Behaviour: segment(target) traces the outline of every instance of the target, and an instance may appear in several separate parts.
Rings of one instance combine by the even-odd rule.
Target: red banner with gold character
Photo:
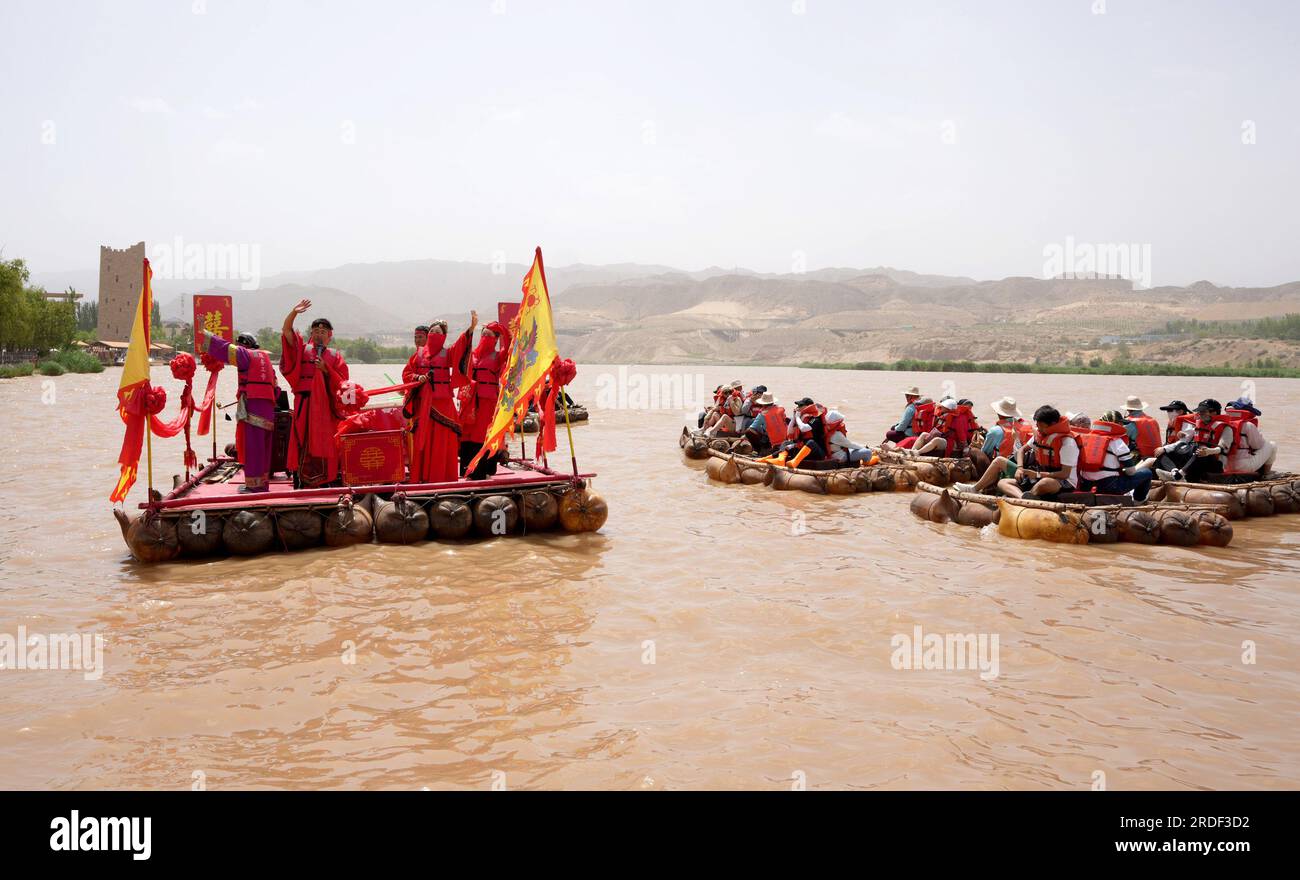
[[[340,455],[343,484],[351,486],[401,483],[406,479],[405,446],[402,430],[386,430],[382,431],[366,431],[343,435],[336,438]]]
[[[205,330],[230,342],[234,342],[233,319],[233,298],[228,295],[195,295],[193,301],[194,351],[196,355],[207,350],[202,335]]]

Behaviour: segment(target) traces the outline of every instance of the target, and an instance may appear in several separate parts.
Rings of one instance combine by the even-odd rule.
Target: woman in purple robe
[[[270,356],[259,348],[256,339],[247,334],[240,334],[235,344],[214,335],[205,333],[208,339],[208,352],[211,357],[234,365],[238,372],[238,398],[236,440],[238,458],[243,466],[245,484],[237,490],[244,493],[269,491],[269,473],[275,424],[275,412],[278,384]]]

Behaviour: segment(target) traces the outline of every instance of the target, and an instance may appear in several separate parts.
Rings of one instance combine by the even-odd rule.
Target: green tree
[[[31,321],[29,299],[25,294],[29,273],[22,258],[8,261],[0,261],[0,349],[21,349],[32,346]]]

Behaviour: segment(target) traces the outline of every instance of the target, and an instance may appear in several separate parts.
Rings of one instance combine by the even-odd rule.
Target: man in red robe
[[[332,325],[326,318],[317,318],[311,324],[307,342],[294,328],[295,317],[311,308],[311,300],[303,299],[291,309],[282,326],[282,347],[280,370],[294,392],[294,414],[287,458],[287,469],[295,474],[295,485],[312,488],[338,480],[338,456],[335,440],[336,428],[344,415],[338,411],[337,389],[350,378],[348,367],[341,353],[328,348],[333,336]]]
[[[500,323],[494,321],[485,326],[471,359],[470,384],[460,391],[460,418],[462,429],[460,448],[460,462],[462,471],[481,449],[495,416],[499,392],[500,374],[506,363],[510,341],[508,333]],[[484,479],[495,472],[496,457],[484,457],[466,478],[474,480]]]
[[[421,417],[416,423],[411,468],[412,480],[416,482],[449,482],[459,479],[458,452],[461,430],[455,399],[456,389],[467,384],[470,348],[473,331],[477,324],[477,311],[471,311],[471,324],[450,347],[445,347],[447,325],[445,321],[431,322],[423,355],[428,367],[424,382],[408,397],[408,412]]]

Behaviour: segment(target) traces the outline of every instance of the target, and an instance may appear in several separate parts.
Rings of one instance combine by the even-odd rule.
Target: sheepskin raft
[[[532,462],[514,460],[486,480],[300,489],[278,479],[267,493],[239,494],[243,470],[236,460],[220,457],[168,494],[139,505],[143,512],[132,519],[119,509],[113,510],[132,556],[143,562],[164,562],[181,556],[246,555],[297,550],[317,546],[339,547],[375,541],[400,544],[479,537],[488,538],[560,529],[567,532],[596,531],[604,525],[609,511],[603,499],[588,488],[594,474],[564,475]]]
[[[1099,496],[1094,503],[1069,503],[999,497],[965,492],[921,482],[911,505],[911,512],[919,518],[938,523],[954,522],[963,525],[978,527],[995,524],[1000,534],[1008,537],[1038,539],[1060,543],[1103,544],[1121,541],[1134,543],[1225,547],[1232,541],[1233,530],[1224,505],[1171,502],[1134,503],[1130,497],[1120,501],[1119,496]]]
[[[1199,504],[1221,505],[1227,508],[1227,516],[1231,519],[1267,516],[1278,514],[1300,513],[1300,474],[1276,473],[1257,481],[1242,483],[1196,483],[1156,480],[1152,485],[1150,499]]]

